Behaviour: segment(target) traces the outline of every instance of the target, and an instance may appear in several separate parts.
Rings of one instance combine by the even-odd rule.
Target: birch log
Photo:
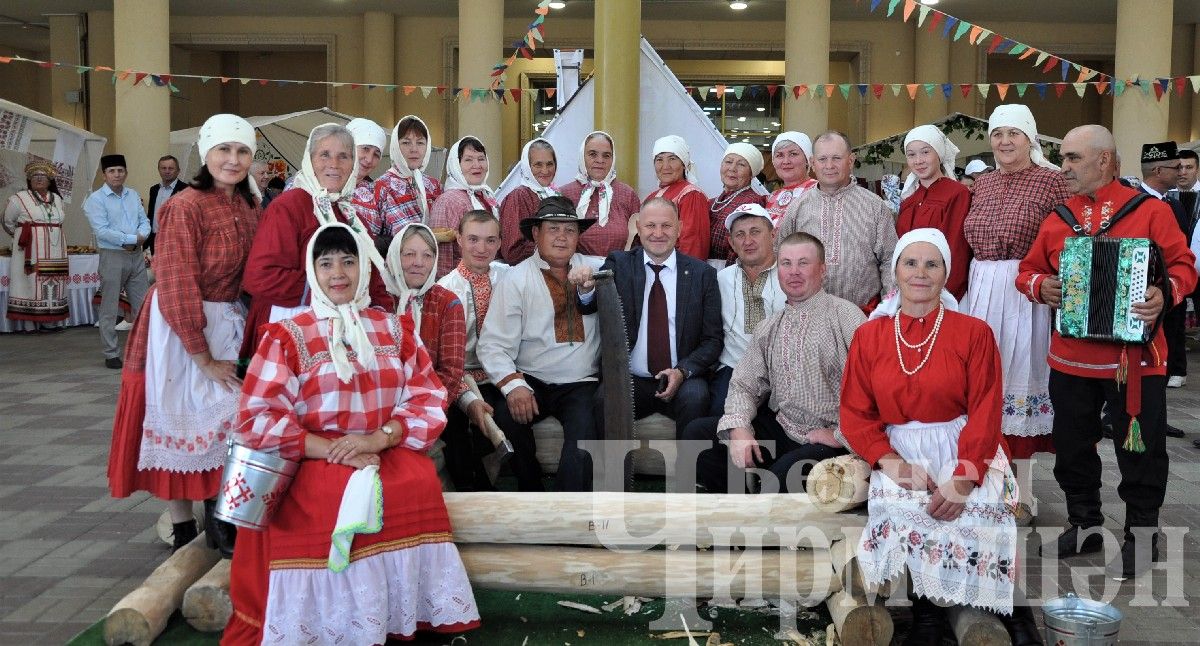
[[[862,594],[855,594],[848,590],[842,590],[831,595],[825,602],[839,636],[842,644],[886,646],[891,643],[894,631],[894,626],[890,615],[885,607],[878,601],[870,602]]]
[[[185,593],[182,602],[182,615],[192,627],[201,632],[218,632],[224,629],[232,613],[232,602],[229,593],[231,560],[221,559],[202,577],[190,586]]]
[[[105,618],[104,637],[107,644],[112,645],[129,643],[138,646],[148,646],[165,628],[169,617],[180,605],[185,592],[189,586],[211,569],[220,558],[217,551],[209,549],[205,543],[205,536],[202,532],[195,540],[181,548],[155,569],[139,587],[119,601]]]
[[[815,507],[822,511],[833,513],[848,511],[864,504],[867,498],[871,468],[864,460],[852,454],[848,454],[821,461],[814,465],[807,478],[806,489]]]
[[[1007,646],[1011,645],[1011,639],[1003,623],[992,613],[968,606],[952,606],[947,609],[947,615],[953,628],[959,646]]]

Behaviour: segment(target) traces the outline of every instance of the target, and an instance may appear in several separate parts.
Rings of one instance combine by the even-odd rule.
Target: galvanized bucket
[[[214,515],[217,518],[244,528],[259,530],[265,529],[275,508],[285,494],[293,479],[300,463],[282,458],[276,454],[256,450],[237,444],[230,444]]]
[[[1073,592],[1065,596],[1047,601],[1043,606],[1046,643],[1061,646],[1115,646],[1118,642],[1118,634],[1123,614],[1111,605],[1096,601],[1078,598]]]

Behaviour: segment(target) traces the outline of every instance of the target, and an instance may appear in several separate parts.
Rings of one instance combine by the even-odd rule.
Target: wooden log
[[[894,626],[890,615],[885,607],[878,601],[871,603],[864,597],[847,590],[841,590],[831,595],[825,602],[842,644],[886,646],[891,643],[894,631]]]
[[[218,632],[224,629],[233,611],[232,603],[229,593],[231,560],[221,559],[202,577],[190,586],[185,593],[182,602],[182,615],[192,627],[201,632]]]
[[[205,543],[205,537],[202,532],[199,537],[177,551],[155,569],[139,587],[119,601],[105,618],[104,639],[108,645],[133,644],[137,646],[147,646],[163,631],[170,616],[180,605],[186,589],[212,568],[220,558],[217,551],[209,549]]]
[[[891,594],[891,586],[890,582],[884,584],[872,594],[868,594],[858,562],[857,551],[862,531],[861,527],[847,528],[845,538],[834,543],[830,549],[832,566],[844,588],[855,595],[866,599],[879,598],[888,598]]]
[[[833,513],[847,511],[865,504],[869,488],[871,468],[864,460],[852,454],[848,454],[818,462],[809,473],[806,484],[806,489],[815,507],[822,511]]]
[[[1011,646],[1011,639],[1003,623],[992,613],[969,606],[952,606],[947,609],[947,614],[959,645],[964,646]]]
[[[672,493],[568,492],[476,492],[444,494],[457,543],[557,544],[620,547],[642,547],[658,545],[739,545],[792,546],[796,544],[827,548],[833,540],[843,535],[844,525],[862,526],[862,520],[853,515],[824,513],[814,507],[806,494],[706,495]]]
[[[659,597],[684,593],[684,596],[736,598],[754,594],[813,606],[841,587],[831,574],[828,550],[755,550],[732,554],[725,551],[652,550],[632,552],[619,552],[600,548],[485,544],[459,545],[459,551],[473,586],[485,589]]]

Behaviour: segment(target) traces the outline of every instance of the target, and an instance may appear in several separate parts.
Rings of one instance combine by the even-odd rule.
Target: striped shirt
[[[886,202],[871,192],[852,183],[830,194],[818,189],[810,190],[790,205],[784,217],[778,224],[775,246],[777,252],[782,241],[789,235],[798,231],[803,231],[818,237],[825,246],[827,273],[824,284],[825,291],[861,307],[889,293],[894,287],[891,258],[897,239],[893,215]]]

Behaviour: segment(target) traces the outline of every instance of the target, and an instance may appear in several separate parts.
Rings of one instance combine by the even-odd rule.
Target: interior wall
[[[0,65],[0,98],[7,100],[49,115],[51,109],[49,104],[50,92],[50,76],[49,71],[28,63],[10,63]],[[5,49],[5,55],[20,56],[44,61],[49,52],[37,52],[9,49]]]

